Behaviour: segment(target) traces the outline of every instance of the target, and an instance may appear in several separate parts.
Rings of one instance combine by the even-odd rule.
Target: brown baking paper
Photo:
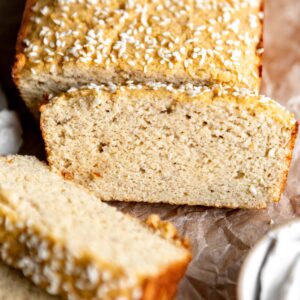
[[[190,240],[193,252],[193,259],[179,289],[177,299],[181,300],[194,299],[235,299],[237,279],[241,265],[250,248],[269,230],[275,226],[300,215],[300,142],[298,138],[286,189],[279,204],[271,204],[266,210],[239,210],[181,206],[136,204],[114,204],[123,211],[142,219],[151,213],[159,214],[162,218],[173,222],[181,233]],[[300,117],[300,0],[267,0],[266,5],[264,66],[262,92],[275,99],[295,113],[299,121]],[[9,73],[3,74],[8,60],[12,57],[15,34],[20,18],[21,5],[19,0],[0,0],[0,41],[1,81],[5,83],[7,93],[15,107],[21,112],[25,133],[25,142],[22,153],[36,154],[43,158],[42,144],[37,127],[16,99],[16,93],[9,80]],[[3,57],[6,52],[8,59]],[[14,33],[8,35],[10,31]]]
[[[192,299],[208,299],[212,300],[236,298],[237,280],[240,268],[250,248],[271,228],[290,219],[300,215],[300,141],[298,137],[287,185],[280,203],[269,205],[267,209],[250,211],[244,210],[220,209],[197,207],[136,204],[120,204],[116,206],[127,212],[143,219],[150,213],[157,213],[164,219],[172,221],[183,235],[189,238],[192,245],[193,253],[193,259],[181,284],[177,298],[181,300]],[[300,120],[300,0],[267,0],[266,4],[265,35],[264,41],[265,45],[262,93],[275,99],[295,113],[297,120]]]

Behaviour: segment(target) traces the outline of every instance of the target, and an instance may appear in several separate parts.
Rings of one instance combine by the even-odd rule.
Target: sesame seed
[[[257,190],[254,186],[250,186],[249,191],[250,189],[251,194],[254,196],[256,196],[258,192],[257,191]]]
[[[270,149],[269,149],[268,153],[268,157],[273,157],[275,155],[276,149],[274,148]]]
[[[263,54],[264,52],[264,48],[260,48],[258,49],[257,49],[256,53],[259,54]]]

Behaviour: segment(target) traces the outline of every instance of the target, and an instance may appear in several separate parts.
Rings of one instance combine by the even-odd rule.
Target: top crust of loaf
[[[74,98],[84,97],[88,95],[93,95],[97,100],[102,93],[114,93],[126,95],[129,99],[133,99],[137,98],[144,93],[151,93],[155,96],[163,98],[173,97],[174,101],[183,102],[188,102],[194,100],[208,104],[221,99],[229,102],[242,104],[246,108],[250,109],[254,112],[264,111],[274,119],[288,127],[293,127],[297,125],[293,114],[277,102],[268,97],[262,95],[258,95],[254,92],[244,88],[232,87],[225,85],[216,84],[208,86],[198,86],[190,84],[183,84],[178,87],[171,84],[168,84],[156,82],[149,82],[146,84],[138,84],[130,83],[126,85],[117,85],[113,84],[105,85],[99,85],[91,84],[77,88],[71,88],[66,92],[52,98],[50,102],[41,106],[40,111],[43,112],[46,108],[68,100]]]
[[[262,44],[262,14],[263,0],[248,1],[246,0],[224,1],[208,0],[203,3],[191,1],[168,1],[163,2],[139,0],[129,1],[93,1],[93,5],[89,0],[72,3],[65,1],[35,0],[27,0],[25,13],[17,44],[17,59],[13,72],[16,83],[22,78],[29,77],[35,78],[37,74],[46,73],[56,76],[62,75],[66,77],[79,76],[90,76],[96,78],[98,83],[116,82],[123,83],[128,79],[140,82],[151,80],[176,83],[189,82],[199,83],[208,82],[223,82],[233,85],[246,86],[257,91],[260,85]]]

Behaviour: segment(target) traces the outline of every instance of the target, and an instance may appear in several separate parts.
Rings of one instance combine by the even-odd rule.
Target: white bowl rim
[[[300,224],[300,217],[295,217],[292,219],[288,220],[282,224],[276,225],[270,230],[262,237],[260,238],[250,250],[247,255],[240,269],[237,284],[237,288],[236,292],[237,300],[244,300],[243,295],[244,291],[242,290],[242,286],[244,281],[245,275],[247,271],[249,263],[250,263],[258,248],[264,244],[267,240],[271,233],[274,233],[279,231],[291,224],[296,223]]]

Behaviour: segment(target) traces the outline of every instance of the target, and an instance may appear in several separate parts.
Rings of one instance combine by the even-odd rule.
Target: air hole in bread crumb
[[[120,11],[121,10],[125,10],[126,9],[125,4],[126,3],[121,3],[119,6]]]
[[[205,120],[202,124],[203,126],[207,126],[208,124]]]
[[[145,169],[141,168],[140,167],[140,172],[144,174],[146,172]]]
[[[72,164],[72,163],[69,159],[65,159],[64,164],[64,168],[69,168]]]
[[[104,152],[104,148],[108,145],[105,143],[100,143],[98,147],[99,152],[102,153]]]
[[[61,139],[65,139],[66,135],[65,136],[65,131],[61,131],[59,134],[59,138]]]
[[[186,117],[187,119],[191,119],[191,116],[187,114]]]
[[[64,119],[57,121],[56,120],[56,125],[64,125],[71,121],[72,119],[72,117],[65,117]]]
[[[236,179],[240,179],[244,178],[245,174],[244,172],[240,172],[240,170],[234,178]]]
[[[170,114],[174,111],[173,110],[171,106],[169,107],[165,110],[161,111],[160,113],[165,113]]]

